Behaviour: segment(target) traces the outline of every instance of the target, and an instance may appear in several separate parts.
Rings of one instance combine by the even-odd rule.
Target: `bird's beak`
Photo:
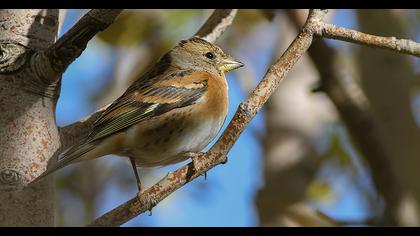
[[[225,73],[239,68],[244,66],[244,64],[229,57],[229,58],[223,60],[220,66],[220,69]]]

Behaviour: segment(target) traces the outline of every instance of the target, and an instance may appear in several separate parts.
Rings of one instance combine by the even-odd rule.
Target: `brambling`
[[[163,166],[187,160],[185,153],[192,152],[199,152],[211,142],[220,130],[226,118],[228,109],[228,86],[224,73],[242,67],[242,63],[225,54],[220,48],[198,37],[193,37],[187,40],[183,40],[176,46],[162,57],[153,67],[137,80],[131,84],[124,94],[107,107],[94,123],[91,133],[84,139],[64,153],[59,161],[37,178],[37,180],[69,164],[112,154],[129,157],[133,168],[139,189],[141,193],[141,183],[136,167],[150,167]]]

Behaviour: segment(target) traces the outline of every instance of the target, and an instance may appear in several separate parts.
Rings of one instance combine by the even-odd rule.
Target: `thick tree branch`
[[[60,138],[61,142],[61,146],[60,148],[61,150],[65,150],[73,145],[79,140],[80,140],[88,135],[91,131],[93,127],[93,123],[100,115],[110,104],[109,104],[97,110],[97,111],[93,114],[79,121],[72,124],[68,125],[63,128],[59,128]]]
[[[216,40],[232,22],[237,13],[237,9],[216,9],[212,14],[199,30],[196,34],[196,36],[202,37],[210,42],[215,42]],[[64,127],[60,129],[60,134],[62,145],[62,151],[69,147],[73,145],[76,141],[88,134],[92,127],[93,123],[96,119],[102,112],[107,106],[105,106],[90,116],[82,120],[70,125]]]
[[[340,40],[355,43],[373,47],[383,48],[415,56],[420,58],[420,43],[411,40],[405,39],[398,39],[395,37],[384,37],[372,35],[353,30],[327,23],[319,22],[319,28],[316,32],[316,35],[321,37]]]
[[[219,36],[224,32],[226,28],[232,24],[234,18],[235,18],[237,11],[237,9],[216,9],[201,28],[200,28],[196,34],[196,36],[200,37],[210,42],[214,43]]]
[[[293,43],[283,55],[268,71],[264,78],[246,101],[241,104],[230,124],[221,137],[207,153],[191,154],[192,162],[174,172],[169,174],[156,184],[141,194],[95,220],[90,226],[114,226],[123,224],[132,218],[152,208],[170,194],[215,166],[224,162],[229,151],[249,122],[255,115],[301,55],[305,52],[311,44],[313,35],[347,41],[370,46],[384,48],[413,55],[419,57],[419,44],[409,40],[374,36],[325,23],[321,20],[327,11],[313,10],[310,14],[303,29]],[[232,22],[237,10],[216,10],[199,30],[196,35],[213,43]],[[86,119],[66,127],[61,130],[64,146],[69,146],[80,137],[84,135],[98,115],[100,111]],[[329,86],[325,81],[326,90],[330,92],[337,102],[346,100],[332,86]],[[346,102],[346,109],[355,110],[353,105]],[[355,121],[353,125],[364,123],[363,119]]]
[[[93,9],[83,16],[74,26],[52,45],[43,52],[34,54],[31,60],[31,68],[36,74],[40,78],[48,83],[52,83],[58,81],[60,76],[75,59],[80,56],[80,55],[86,47],[89,41],[99,32],[107,28],[121,12],[123,10],[117,9]]]
[[[247,100],[241,103],[232,120],[217,142],[213,145],[207,153],[202,153],[191,155],[193,161],[172,173],[170,173],[156,184],[132,199],[100,217],[88,226],[117,226],[122,224],[145,211],[149,210],[173,192],[217,165],[224,163],[227,159],[227,154],[252,119],[285,77],[290,70],[299,59],[306,51],[312,43],[313,33],[312,31],[314,22],[321,20],[327,11],[314,10],[309,13],[308,19],[302,30],[282,56],[269,69],[263,79],[256,88],[252,91]]]

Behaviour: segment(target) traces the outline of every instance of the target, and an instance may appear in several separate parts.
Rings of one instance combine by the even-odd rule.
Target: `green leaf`
[[[336,199],[336,195],[333,189],[327,181],[321,180],[313,180],[307,189],[307,196],[312,200],[326,204],[328,204],[332,202]]]

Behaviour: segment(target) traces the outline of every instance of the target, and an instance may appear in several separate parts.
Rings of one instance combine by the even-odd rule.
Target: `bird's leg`
[[[191,158],[194,165],[195,165],[195,162],[199,160],[196,158],[201,156],[199,155],[203,155],[206,153],[200,152],[186,152],[179,154],[182,155],[182,156]],[[207,172],[205,172],[201,175],[204,176],[204,179],[207,180]]]
[[[204,172],[204,180],[207,180],[207,172]]]
[[[130,158],[130,161],[135,175],[138,189],[140,195],[142,189],[142,185],[140,179],[137,169],[134,159],[135,158]]]

